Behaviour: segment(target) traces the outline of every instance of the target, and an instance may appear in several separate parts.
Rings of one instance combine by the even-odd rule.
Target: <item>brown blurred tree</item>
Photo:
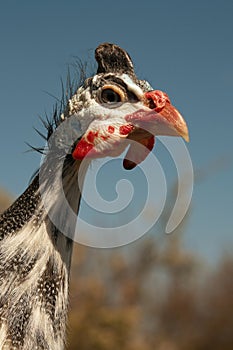
[[[233,318],[232,314],[233,300],[233,257],[228,257],[222,260],[216,270],[209,269],[201,258],[183,248],[182,239],[187,222],[187,218],[172,235],[148,235],[133,243],[123,248],[109,250],[93,249],[76,245],[74,253],[71,278],[71,294],[69,342],[67,348],[71,350],[105,350],[109,349],[136,350],[233,350]],[[170,210],[167,206],[161,219],[162,227],[166,223]]]
[[[8,207],[9,207],[13,200],[13,197],[9,194],[5,192],[6,191],[0,188],[0,213],[1,213]]]
[[[110,251],[97,250],[80,246],[76,247],[71,280],[71,294],[70,325],[68,349],[92,350],[90,349],[104,350],[108,349],[137,350],[157,349],[162,350],[202,350],[207,349],[220,350],[228,350],[233,349],[233,318],[232,314],[233,300],[233,259],[229,258],[224,260],[219,266],[217,271],[209,271],[178,245],[178,238],[169,236],[165,247],[159,251],[155,240],[147,237],[127,247],[126,251],[118,249]]]

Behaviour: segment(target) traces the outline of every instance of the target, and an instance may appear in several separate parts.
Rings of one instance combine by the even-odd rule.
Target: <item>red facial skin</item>
[[[131,144],[126,156],[130,159],[124,159],[124,167],[127,169],[132,169],[138,164],[142,162],[153,148],[155,140],[153,135],[150,132],[146,131],[148,123],[162,123],[159,125],[164,125],[165,132],[160,134],[161,135],[170,135],[177,136],[181,135],[188,141],[188,133],[187,126],[177,110],[173,107],[167,94],[159,90],[155,90],[144,93],[144,104],[151,109],[144,109],[142,108],[133,113],[126,115],[124,119],[126,123],[117,128],[115,125],[108,125],[107,129],[91,130],[87,132],[77,144],[72,154],[73,158],[81,160],[85,157],[91,158],[95,158],[107,155],[111,155],[111,152],[119,146],[123,139],[128,138],[138,142],[142,145],[145,146],[148,151],[141,149],[136,149],[135,145]],[[172,131],[167,134],[167,125],[169,125]],[[105,144],[102,143],[105,142],[108,147],[105,148]]]
[[[128,125],[124,125],[120,126],[119,131],[120,135],[128,135],[134,128],[134,126],[130,124],[126,124]]]
[[[89,131],[86,137],[87,141],[91,144],[93,144],[96,137],[97,138],[98,138],[98,134],[100,133],[97,132]]]
[[[110,125],[108,127],[108,132],[112,134],[114,133],[115,129],[115,127]]]
[[[73,158],[77,160],[82,160],[87,154],[93,150],[94,145],[88,142],[84,139],[82,138],[78,143],[75,148],[75,149],[72,154]]]

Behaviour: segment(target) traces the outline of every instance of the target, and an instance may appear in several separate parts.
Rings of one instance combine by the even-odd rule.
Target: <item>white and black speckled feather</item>
[[[63,349],[64,345],[68,300],[68,286],[70,263],[72,251],[72,240],[63,235],[52,223],[43,208],[39,191],[38,175],[20,198],[2,215],[0,223],[1,240],[0,255],[0,349],[50,349]],[[73,195],[69,198],[73,201],[72,206],[78,210],[80,196],[77,191],[73,191]],[[51,193],[51,207],[56,200],[56,193]],[[73,186],[77,187],[77,179],[73,176]],[[69,221],[67,217],[63,219]]]

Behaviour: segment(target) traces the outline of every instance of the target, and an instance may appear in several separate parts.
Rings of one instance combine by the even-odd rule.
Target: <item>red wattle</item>
[[[152,136],[147,140],[147,144],[144,145],[147,147],[151,152],[153,148],[155,143],[155,138],[156,137]]]
[[[131,144],[123,162],[123,167],[127,170],[131,170],[143,161],[145,160],[145,159],[152,150],[155,142],[155,139],[153,135],[149,138],[143,139],[137,142],[142,145],[146,147],[146,148],[138,146],[137,147],[137,143],[133,144]]]

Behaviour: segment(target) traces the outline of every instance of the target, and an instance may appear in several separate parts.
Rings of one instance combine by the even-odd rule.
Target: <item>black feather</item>
[[[87,62],[82,62],[79,58],[75,57],[75,62],[68,66],[66,79],[64,84],[64,79],[61,78],[61,98],[59,98],[52,94],[53,93],[46,92],[49,96],[53,97],[56,101],[49,117],[46,113],[44,117],[39,116],[40,121],[45,129],[45,134],[36,128],[33,129],[46,141],[48,141],[55,129],[59,126],[62,121],[61,116],[64,112],[65,118],[68,114],[68,103],[69,99],[73,96],[79,87],[82,86],[87,78],[87,74],[93,69],[93,65],[88,65]],[[44,147],[39,147],[33,146],[27,143],[31,151],[36,151],[42,154],[45,154]]]

